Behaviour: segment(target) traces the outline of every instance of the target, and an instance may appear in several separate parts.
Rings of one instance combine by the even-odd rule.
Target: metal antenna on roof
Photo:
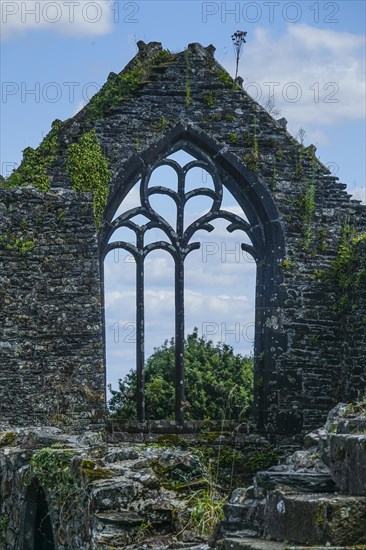
[[[247,34],[247,32],[237,30],[231,37],[233,42],[234,49],[236,54],[236,68],[235,79],[237,78],[238,74],[239,62],[242,51],[243,45],[246,41],[245,38]]]

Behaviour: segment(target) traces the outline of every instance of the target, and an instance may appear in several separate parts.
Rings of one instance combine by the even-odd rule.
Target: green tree
[[[223,343],[215,344],[198,336],[197,328],[185,341],[185,385],[186,399],[185,416],[187,420],[202,420],[207,419],[220,420],[224,417],[228,419],[239,420],[249,411],[252,402],[253,388],[253,358],[235,354],[232,347]],[[145,388],[147,419],[174,419],[175,389],[175,357],[174,338],[156,349],[145,365]],[[109,402],[111,414],[119,418],[136,419],[136,372],[132,369],[123,380],[119,380],[119,390],[111,390],[112,396]]]

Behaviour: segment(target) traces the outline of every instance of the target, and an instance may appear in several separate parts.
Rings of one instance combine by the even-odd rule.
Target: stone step
[[[247,514],[252,510],[253,505],[253,501],[248,499],[245,503],[241,504],[236,504],[228,503],[224,504],[223,509],[224,516],[231,521],[235,519],[242,519],[246,518]]]
[[[128,504],[133,503],[139,496],[139,488],[137,484],[131,481],[112,479],[111,480],[94,483],[91,494],[91,500],[93,504],[93,508],[97,513],[110,512],[116,511],[122,508],[126,508]]]
[[[340,488],[341,492],[349,495],[366,496],[366,434],[330,434],[330,466],[332,474]],[[365,421],[364,418],[359,424],[362,430]]]
[[[294,545],[290,543],[278,542],[270,540],[247,538],[239,538],[235,539],[229,538],[217,542],[216,546],[217,550],[366,550],[366,545],[346,546],[304,546]]]
[[[259,486],[268,489],[274,489],[276,485],[283,485],[291,487],[302,492],[334,493],[336,489],[336,485],[330,474],[320,473],[293,472],[265,471],[256,473],[256,479]]]
[[[130,527],[139,526],[144,523],[144,518],[143,518],[135,512],[131,511],[123,511],[119,512],[112,512],[98,513],[93,515],[100,523],[105,524],[112,525],[118,527],[123,527],[128,526]]]
[[[259,530],[253,521],[238,520],[234,521],[226,520],[225,519],[220,522],[220,527],[222,531],[228,534],[234,532],[249,530],[257,533]]]
[[[224,520],[220,522],[221,533],[225,533],[225,536],[230,537],[234,536],[235,533],[241,533],[245,535],[247,531],[251,533],[250,537],[251,536],[258,536],[259,532],[256,526],[251,523],[244,521],[236,522]]]
[[[263,539],[244,538],[228,538],[218,541],[216,545],[217,550],[284,550],[289,548],[287,544],[283,543],[279,543],[274,541],[263,540]]]

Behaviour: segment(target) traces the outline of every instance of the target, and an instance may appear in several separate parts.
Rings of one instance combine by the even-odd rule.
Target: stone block
[[[276,485],[284,485],[292,487],[302,492],[308,492],[331,493],[335,491],[335,484],[332,478],[329,474],[325,473],[293,472],[263,471],[256,474],[257,482],[259,486],[269,489],[274,489]]]
[[[265,512],[265,535],[273,539],[290,541],[294,543],[313,545],[328,545],[343,546],[366,543],[365,525],[366,521],[366,498],[360,497],[336,495],[320,497],[316,494],[302,494],[281,490],[274,491],[269,494]]]
[[[339,487],[341,492],[352,495],[366,496],[366,435],[354,434],[356,435],[336,434],[330,435],[330,468],[333,477]]]

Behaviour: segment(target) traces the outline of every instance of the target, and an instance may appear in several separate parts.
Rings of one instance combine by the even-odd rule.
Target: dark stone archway
[[[270,391],[270,382],[276,371],[276,353],[286,349],[286,336],[279,334],[278,308],[280,308],[282,272],[279,266],[285,256],[285,242],[278,211],[271,195],[255,174],[216,141],[189,125],[185,127],[178,125],[158,142],[137,156],[132,157],[122,172],[116,176],[105,214],[105,223],[99,237],[102,272],[104,257],[110,250],[122,247],[120,243],[107,244],[111,236],[121,224],[112,220],[118,208],[137,181],[147,173],[149,174],[168,156],[182,149],[206,165],[211,167],[220,183],[228,189],[244,212],[249,222],[245,230],[252,243],[251,247],[242,245],[255,258],[257,266],[255,324],[254,361],[254,411],[258,428],[263,430],[268,419],[268,414]],[[182,344],[176,347],[177,374],[176,379],[176,419],[180,424],[183,420],[180,403],[184,401],[184,390],[180,381],[184,365],[178,365],[183,349]],[[138,418],[144,421],[143,404],[143,355],[139,355],[144,337],[137,341],[137,371],[140,379],[139,394],[141,398],[138,404]],[[137,300],[137,313],[141,299],[141,293]],[[137,316],[137,326],[144,323]],[[176,332],[176,342],[180,334]],[[127,246],[129,251],[135,252]],[[136,258],[138,264],[138,254]],[[103,282],[103,272],[101,278]]]
[[[51,518],[47,501],[45,494],[43,490],[35,480],[27,489],[26,496],[24,501],[22,517],[22,529],[23,533],[21,537],[20,550],[56,550],[52,525]]]

